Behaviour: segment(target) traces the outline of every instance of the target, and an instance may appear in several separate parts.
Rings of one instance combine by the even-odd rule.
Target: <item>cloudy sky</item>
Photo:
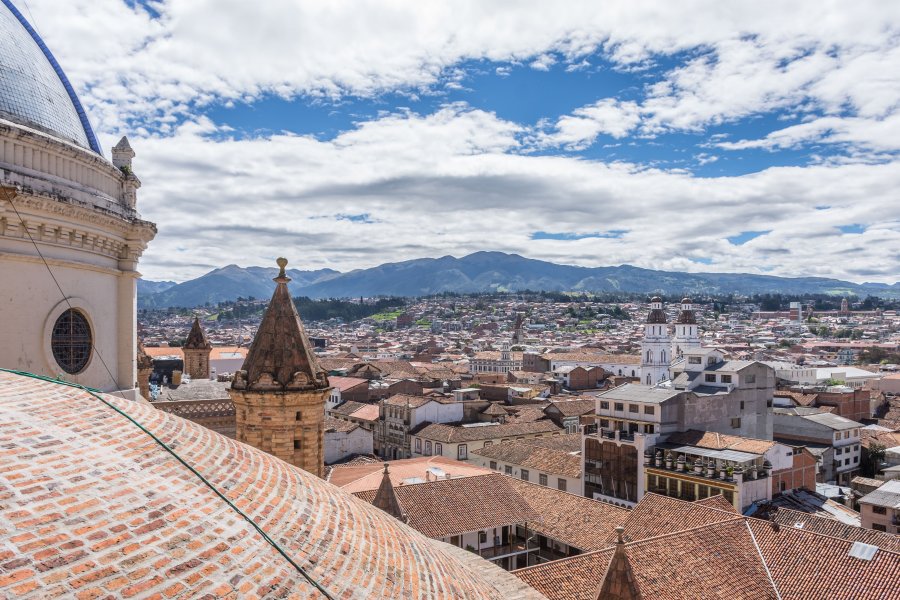
[[[857,281],[900,281],[900,2],[869,2],[648,2],[320,1],[172,0],[144,2],[113,0],[14,0],[46,40],[81,95],[105,149],[126,133],[137,153],[135,171],[142,181],[138,209],[160,229],[141,265],[146,278],[184,280],[225,264],[268,265],[284,254],[295,268],[346,270],[413,258],[496,250],[584,266],[628,264],[657,269],[832,276]]]

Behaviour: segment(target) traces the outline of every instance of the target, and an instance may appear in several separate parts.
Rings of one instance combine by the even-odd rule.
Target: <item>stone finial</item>
[[[281,283],[283,279],[285,282],[289,282],[291,278],[287,278],[285,269],[288,263],[287,259],[283,257],[279,257],[276,261],[276,263],[280,269],[279,273],[274,281]]]
[[[121,169],[125,167],[130,171],[132,164],[132,159],[136,156],[128,141],[126,136],[123,136],[117,144],[112,148],[112,159],[114,166],[115,166]]]
[[[613,555],[604,575],[597,597],[598,600],[639,600],[642,596],[634,573],[627,555],[624,537],[624,527],[620,526],[616,528],[617,540]]]
[[[624,535],[625,529],[624,527],[620,525],[615,528],[615,529],[617,536],[617,544],[623,544],[624,542]]]

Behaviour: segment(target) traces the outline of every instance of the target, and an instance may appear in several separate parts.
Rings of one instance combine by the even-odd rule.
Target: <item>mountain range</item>
[[[310,271],[289,270],[291,294],[314,298],[374,296],[419,296],[448,292],[466,293],[531,290],[558,291],[657,293],[667,295],[690,294],[748,294],[759,293],[808,294],[812,293],[870,295],[895,298],[900,296],[900,282],[892,284],[868,283],[859,284],[829,278],[811,277],[789,278],[765,275],[730,273],[691,273],[650,270],[627,265],[591,268],[557,264],[499,252],[477,252],[461,258],[449,256],[410,260],[342,273],[329,269]],[[265,298],[271,295],[277,268],[229,266],[212,271],[196,279],[172,285],[167,282],[138,282],[139,306],[143,308],[179,306],[190,307],[250,296]]]

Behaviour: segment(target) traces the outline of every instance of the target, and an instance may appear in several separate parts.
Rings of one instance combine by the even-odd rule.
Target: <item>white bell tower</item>
[[[671,357],[671,342],[665,312],[663,308],[662,300],[658,297],[652,297],[650,304],[650,311],[644,326],[644,335],[641,345],[642,356],[641,369],[642,384],[655,385],[670,378],[668,373]]]

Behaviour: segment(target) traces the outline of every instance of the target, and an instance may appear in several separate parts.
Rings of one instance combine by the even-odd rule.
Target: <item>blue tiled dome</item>
[[[102,154],[87,117],[71,85],[57,62],[38,34],[28,23],[10,0],[0,0],[0,118],[40,130],[54,136]]]

